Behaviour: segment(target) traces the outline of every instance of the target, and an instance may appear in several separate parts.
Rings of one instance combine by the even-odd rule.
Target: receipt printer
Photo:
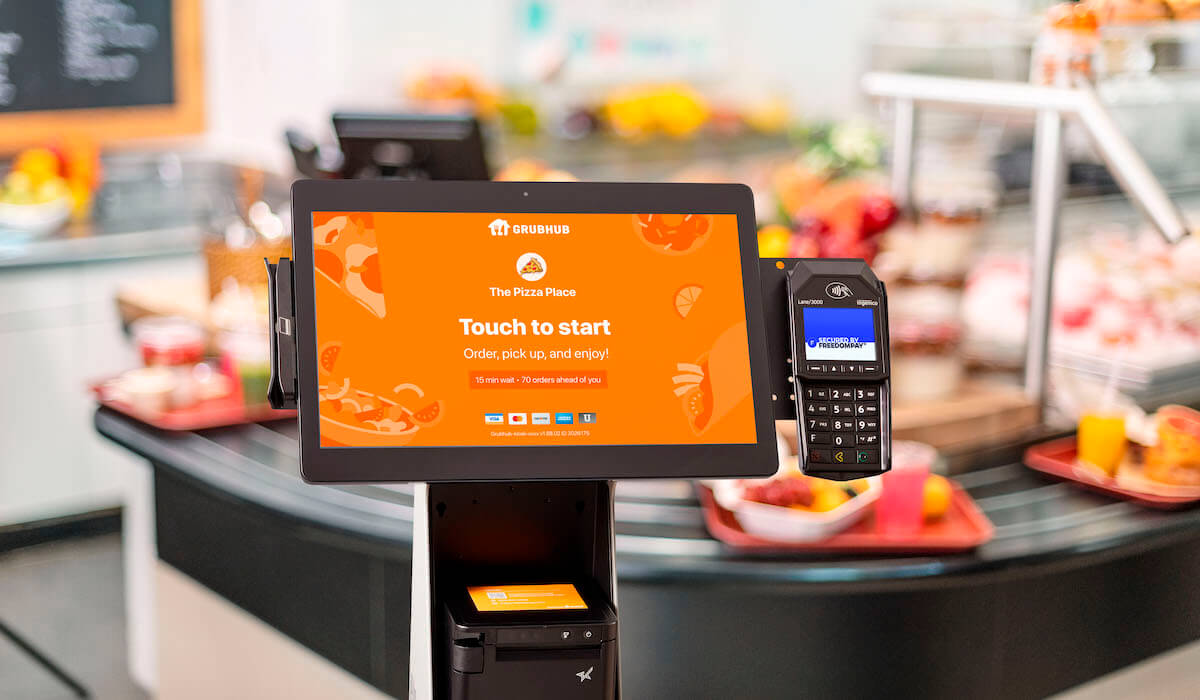
[[[614,611],[598,591],[568,583],[539,583],[535,584],[464,586],[446,596],[447,658],[449,697],[453,700],[480,700],[522,698],[530,700],[571,699],[601,700],[615,697],[616,673],[617,620]]]

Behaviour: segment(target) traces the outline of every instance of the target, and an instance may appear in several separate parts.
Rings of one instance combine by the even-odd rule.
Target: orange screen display
[[[749,444],[757,442],[736,216],[731,214],[565,214],[320,212],[313,215],[320,438],[323,447]]]
[[[543,584],[539,585],[509,585],[468,587],[469,595],[478,612],[534,611],[550,610],[587,609],[586,604],[573,584]]]

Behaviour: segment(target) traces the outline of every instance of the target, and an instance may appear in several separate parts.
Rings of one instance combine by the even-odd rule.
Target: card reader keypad
[[[836,386],[805,386],[803,400],[808,448],[808,462],[816,464],[841,465],[877,465],[880,461],[880,444],[881,438],[879,385],[840,385]]]

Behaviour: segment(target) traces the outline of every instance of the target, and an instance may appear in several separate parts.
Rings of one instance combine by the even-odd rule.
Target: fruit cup
[[[132,323],[131,331],[146,366],[191,366],[203,360],[205,346],[205,331],[196,323],[187,319],[178,317],[147,317]]]
[[[880,534],[889,537],[908,537],[916,534],[922,529],[923,517],[924,487],[937,454],[931,446],[916,442],[896,441],[892,447],[892,469],[882,475],[882,491],[876,506],[876,526]]]

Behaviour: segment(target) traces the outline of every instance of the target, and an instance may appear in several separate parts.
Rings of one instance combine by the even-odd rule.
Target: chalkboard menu
[[[174,100],[172,9],[170,0],[0,0],[0,112],[12,112],[172,104]]]
[[[196,133],[204,129],[204,99],[202,13],[199,0],[0,0],[0,156],[30,146],[55,142],[66,136],[81,136],[102,145]]]

